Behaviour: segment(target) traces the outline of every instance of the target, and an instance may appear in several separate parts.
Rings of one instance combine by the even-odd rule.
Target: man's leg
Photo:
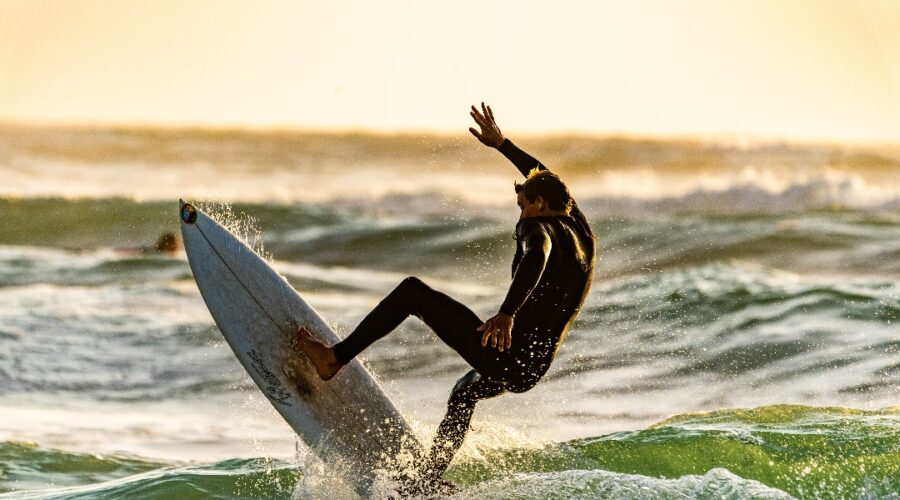
[[[432,445],[427,463],[422,466],[422,480],[426,483],[436,483],[444,473],[463,442],[470,425],[476,403],[480,400],[497,396],[506,391],[503,384],[485,379],[475,370],[471,370],[456,383],[449,399],[447,412],[438,429]]]
[[[344,340],[333,347],[335,356],[341,364],[346,364],[374,342],[388,334],[410,315],[415,315],[421,319],[448,345],[459,353],[473,368],[482,369],[496,365],[495,352],[480,345],[481,335],[475,330],[484,323],[469,308],[448,296],[429,287],[417,278],[410,277],[405,279],[367,315],[352,333]]]

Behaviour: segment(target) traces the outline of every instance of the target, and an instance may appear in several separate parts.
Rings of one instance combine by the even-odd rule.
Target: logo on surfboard
[[[287,406],[293,406],[290,400],[291,395],[272,372],[266,367],[255,350],[251,350],[246,353],[252,361],[251,367],[262,377],[262,383],[261,387],[272,401]]]

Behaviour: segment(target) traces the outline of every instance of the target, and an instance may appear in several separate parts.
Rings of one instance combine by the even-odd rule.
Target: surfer
[[[447,412],[437,431],[426,463],[422,465],[419,489],[437,488],[441,477],[464,440],[477,402],[506,392],[521,393],[533,388],[548,370],[569,325],[580,309],[591,285],[595,255],[595,238],[586,218],[572,198],[566,185],[537,160],[506,139],[497,125],[491,108],[482,103],[480,111],[473,105],[470,113],[480,130],[468,129],[481,143],[497,150],[513,163],[527,179],[515,185],[518,206],[522,210],[515,232],[517,244],[512,266],[512,282],[498,313],[486,321],[482,321],[469,308],[414,277],[406,278],[370,312],[347,338],[333,346],[325,346],[302,327],[297,333],[295,348],[307,356],[322,379],[328,380],[372,343],[388,334],[410,315],[418,316],[448,345],[459,353],[474,368],[456,382],[449,399]]]
[[[163,232],[157,240],[153,247],[145,247],[140,250],[145,253],[153,252],[161,254],[175,254],[180,249],[181,245],[178,236],[173,232]]]
[[[174,256],[181,248],[181,241],[177,234],[170,231],[168,231],[161,234],[153,245],[147,245],[139,247],[120,247],[113,249],[116,253],[124,255],[151,254],[156,254]],[[84,253],[86,250],[82,248],[69,248],[68,251],[75,253]]]

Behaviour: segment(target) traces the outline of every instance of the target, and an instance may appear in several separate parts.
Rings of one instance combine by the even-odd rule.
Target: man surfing
[[[476,403],[480,400],[497,396],[505,392],[521,393],[533,388],[548,370],[569,325],[581,308],[592,282],[596,243],[592,230],[562,181],[537,160],[517,147],[501,133],[490,107],[482,103],[480,111],[473,106],[470,113],[480,130],[468,129],[482,144],[496,149],[512,162],[527,179],[521,184],[515,183],[517,203],[521,210],[515,233],[517,245],[512,267],[512,282],[498,313],[484,322],[466,306],[413,277],[406,278],[370,312],[347,338],[331,347],[322,344],[303,328],[298,331],[295,345],[311,362],[322,379],[327,380],[374,342],[391,332],[410,315],[417,316],[473,367],[455,385],[449,399],[447,412],[437,431],[426,463],[422,464],[418,488],[425,492],[437,486],[468,431]]]

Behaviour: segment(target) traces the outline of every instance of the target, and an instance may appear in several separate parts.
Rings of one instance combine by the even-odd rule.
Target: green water
[[[700,497],[722,494],[732,498],[773,497],[783,492],[799,498],[881,498],[900,492],[900,406],[876,411],[779,405],[749,409],[678,415],[643,430],[575,440],[535,449],[484,449],[479,457],[457,461],[446,476],[461,488],[456,496],[463,498],[478,496],[535,499],[537,494],[560,498],[620,495],[650,499],[659,494],[675,498],[689,491]],[[69,498],[217,498],[235,497],[280,498],[317,493],[308,481],[322,470],[309,460],[236,459],[209,464],[172,464],[132,457],[79,454],[43,449],[30,444],[8,442],[0,446],[1,490],[16,497],[47,496]],[[317,486],[327,491],[341,487],[335,483]]]

